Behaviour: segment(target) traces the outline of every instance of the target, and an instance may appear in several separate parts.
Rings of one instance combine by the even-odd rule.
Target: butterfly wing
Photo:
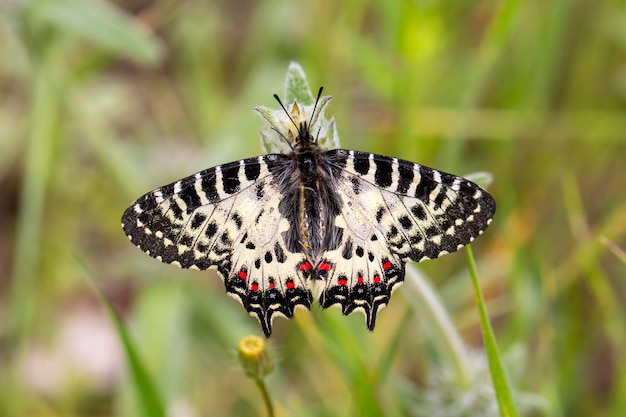
[[[487,228],[495,212],[495,201],[485,190],[468,180],[407,161],[364,152],[341,150],[332,150],[325,153],[326,161],[340,170],[336,191],[342,202],[341,214],[335,220],[335,227],[342,232],[333,231],[343,240],[337,249],[325,253],[325,261],[329,265],[319,290],[322,307],[340,304],[344,315],[357,310],[365,313],[368,329],[374,328],[378,310],[387,304],[394,288],[403,281],[405,264],[410,261],[422,261],[453,252],[471,242]]]
[[[299,267],[305,260],[304,254],[288,252],[284,237],[292,227],[288,219],[280,213],[281,191],[275,178],[289,161],[288,155],[272,154],[242,160],[208,169],[176,182],[157,189],[141,197],[126,210],[122,218],[122,226],[130,241],[149,255],[163,262],[191,269],[216,269],[223,280],[227,293],[239,300],[247,311],[258,318],[266,336],[270,336],[273,317],[277,315],[292,317],[297,306],[309,308],[312,297],[304,276]]]

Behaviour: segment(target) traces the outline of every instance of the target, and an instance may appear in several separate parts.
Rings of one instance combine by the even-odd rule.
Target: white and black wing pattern
[[[495,201],[486,191],[469,180],[406,161],[374,154],[347,150],[331,150],[324,153],[324,160],[340,172],[336,182],[336,192],[342,203],[341,214],[335,218],[335,234],[341,241],[337,248],[324,254],[322,279],[319,285],[320,302],[323,307],[340,304],[344,315],[359,310],[365,314],[368,329],[374,328],[378,311],[387,304],[394,288],[403,281],[406,262],[431,259],[453,252],[471,242],[487,228],[495,212]]]
[[[292,317],[296,307],[310,308],[312,297],[304,274],[308,264],[304,254],[287,251],[285,237],[295,226],[278,210],[283,197],[279,185],[291,161],[288,155],[271,154],[238,161],[211,168],[152,191],[136,200],[123,214],[122,227],[131,242],[149,255],[163,262],[186,268],[203,270],[215,267],[223,280],[228,293],[240,301],[250,314],[257,317],[266,336],[270,336],[272,320],[277,315]]]

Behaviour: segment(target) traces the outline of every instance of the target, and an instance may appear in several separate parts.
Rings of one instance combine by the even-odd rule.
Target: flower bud
[[[261,379],[268,375],[273,369],[273,362],[268,351],[265,340],[255,335],[245,336],[239,343],[238,352],[239,360],[247,376],[256,379]]]

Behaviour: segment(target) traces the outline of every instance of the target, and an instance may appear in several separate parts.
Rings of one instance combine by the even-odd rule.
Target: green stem
[[[254,378],[256,384],[260,391],[264,401],[266,408],[268,417],[274,417],[274,410],[273,405],[271,400],[265,383],[262,378]]]
[[[466,245],[466,250],[471,279],[475,290],[481,323],[483,338],[493,384],[500,411],[503,417],[517,417],[517,411],[514,403],[509,381],[502,363],[497,342],[490,323],[485,302],[479,285],[476,265],[470,245]]]

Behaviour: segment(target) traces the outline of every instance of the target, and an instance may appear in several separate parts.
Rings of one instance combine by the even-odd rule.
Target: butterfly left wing
[[[466,179],[406,161],[374,154],[344,150],[332,150],[325,153],[326,161],[338,169],[337,191],[342,203],[341,214],[335,220],[333,233],[342,240],[336,249],[325,253],[321,265],[325,265],[319,290],[322,307],[340,304],[345,315],[358,310],[365,314],[368,328],[373,331],[378,310],[387,304],[393,290],[403,281],[406,262],[431,259],[453,252],[472,241],[484,231],[491,221],[495,210],[495,201],[484,189]]]
[[[303,272],[300,267],[306,260],[303,254],[290,252],[285,240],[286,232],[293,227],[281,211],[282,195],[276,180],[290,159],[285,155],[271,154],[214,167],[155,190],[141,197],[126,210],[122,218],[122,226],[130,241],[149,255],[163,262],[197,270],[215,269],[223,280],[228,294],[239,300],[250,314],[257,317],[267,337],[271,334],[272,320],[277,315],[292,317],[297,306],[309,308],[312,297]]]

